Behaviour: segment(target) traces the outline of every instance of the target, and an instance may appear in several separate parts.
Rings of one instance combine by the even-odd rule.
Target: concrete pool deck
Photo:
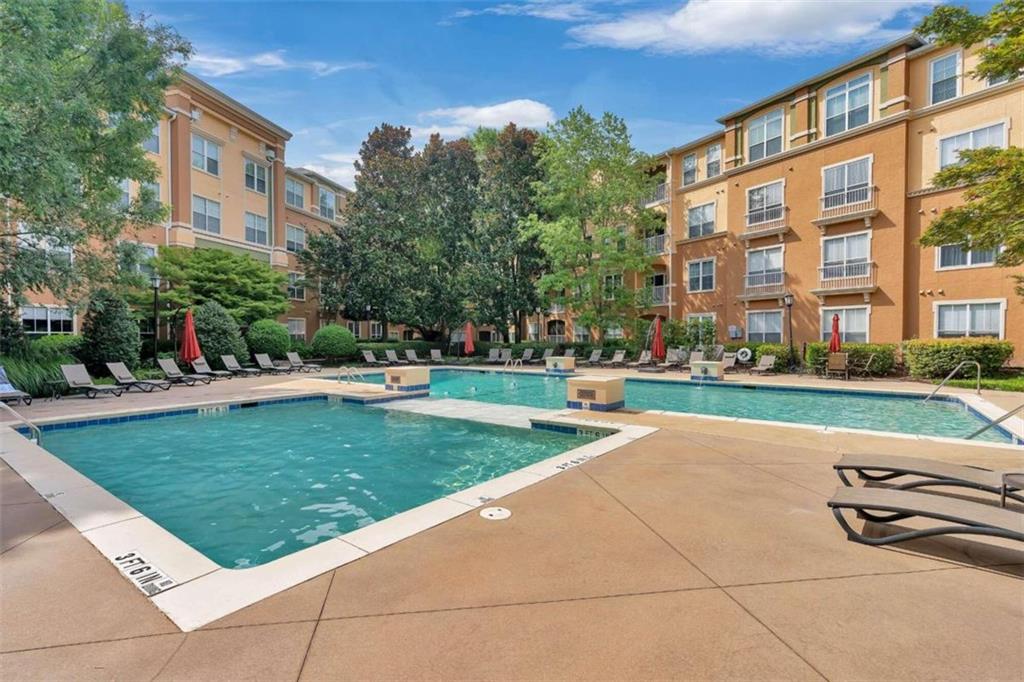
[[[1024,546],[947,537],[882,549],[849,543],[824,505],[838,483],[830,466],[843,451],[909,454],[996,468],[1024,467],[1024,452],[1001,448],[623,411],[612,414],[576,412],[580,418],[660,427],[660,431],[500,500],[514,515],[504,522],[466,514],[264,600],[194,632],[183,634],[8,466],[0,463],[0,669],[5,679],[413,678],[926,678],[1019,679],[1024,662]],[[254,398],[287,390],[309,392],[308,382],[268,377],[215,383],[206,387],[116,399],[40,401],[22,413],[40,419],[194,401]]]

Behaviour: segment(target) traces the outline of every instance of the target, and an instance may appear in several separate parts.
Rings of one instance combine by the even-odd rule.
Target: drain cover
[[[480,516],[489,520],[504,520],[509,518],[512,514],[510,510],[500,507],[489,507],[480,511]]]

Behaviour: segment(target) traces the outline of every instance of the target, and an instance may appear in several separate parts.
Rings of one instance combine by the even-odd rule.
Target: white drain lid
[[[480,516],[489,520],[504,520],[509,518],[512,514],[510,510],[502,507],[487,507],[480,511]]]

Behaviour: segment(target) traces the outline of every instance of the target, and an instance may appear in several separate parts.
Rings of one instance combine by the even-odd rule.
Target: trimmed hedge
[[[763,343],[759,343],[754,350],[754,364],[758,364],[763,356],[768,355],[776,355],[776,360],[774,366],[774,372],[784,373],[788,372],[790,364],[799,365],[798,351],[795,348],[791,357],[790,348],[788,344]]]
[[[355,336],[345,327],[335,324],[330,324],[322,327],[315,333],[311,346],[313,355],[320,357],[335,359],[345,359],[354,357],[357,352],[357,346]]]
[[[846,343],[842,345],[842,352],[848,353],[849,364],[860,365],[867,361],[869,355],[874,353],[875,357],[872,361],[869,374],[875,376],[883,376],[892,373],[897,361],[896,356],[898,348],[896,344]],[[828,342],[813,342],[806,344],[806,362],[809,367],[817,367],[819,361],[824,361],[828,354]]]
[[[83,344],[83,338],[79,335],[71,335],[55,334],[40,337],[31,341],[29,348],[28,357],[43,360],[59,357],[65,358],[69,356],[77,357]]]
[[[303,359],[308,359],[314,357],[314,354],[311,346],[304,341],[292,340],[290,350],[297,353]]]
[[[274,359],[283,359],[285,355],[291,348],[291,339],[287,326],[271,319],[262,319],[254,322],[249,328],[245,337],[251,354],[265,353]]]
[[[193,315],[196,334],[204,357],[213,368],[222,368],[221,355],[232,354],[240,361],[248,357],[248,350],[245,340],[241,337],[238,325],[234,319],[222,305],[213,301],[208,301],[195,308]]]
[[[949,340],[917,340],[905,342],[903,350],[905,361],[910,374],[919,378],[937,378],[946,377],[961,361],[970,360],[978,362],[981,366],[983,375],[996,374],[1013,354],[1013,346],[1011,342],[988,339],[951,339]],[[961,370],[961,376],[970,376],[973,368],[968,367]]]
[[[404,341],[399,340],[391,341],[358,343],[358,351],[369,350],[379,354],[380,353],[387,350],[393,350],[397,352],[404,358],[404,351],[408,349],[416,350],[419,353],[428,352],[432,349],[438,349],[445,350],[444,344],[437,342],[431,342],[420,339],[416,340]]]

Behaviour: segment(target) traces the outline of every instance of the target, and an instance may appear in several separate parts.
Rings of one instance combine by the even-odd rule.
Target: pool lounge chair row
[[[411,349],[405,351],[406,359],[400,359],[395,350],[385,350],[385,360],[378,360],[372,350],[362,350],[361,352],[365,363],[374,366],[411,365],[412,364],[429,364],[427,363],[439,364],[445,362],[439,349],[431,349],[429,360],[419,358],[415,350]]]

